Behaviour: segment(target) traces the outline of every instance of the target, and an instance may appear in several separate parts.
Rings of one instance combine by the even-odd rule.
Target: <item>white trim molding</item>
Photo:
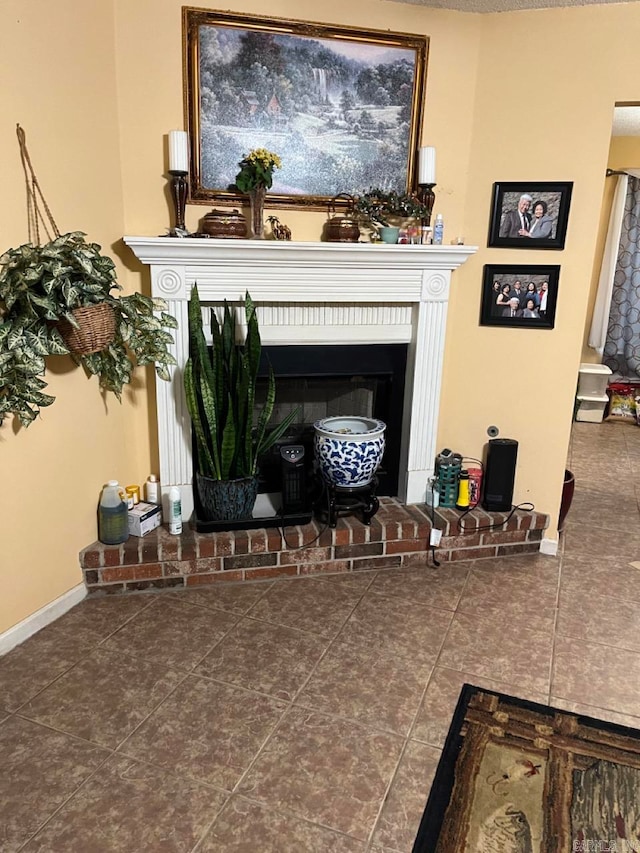
[[[4,654],[26,640],[31,636],[57,619],[85,598],[87,594],[87,588],[82,582],[56,599],[35,612],[0,635],[0,655]]]
[[[547,538],[543,538],[540,543],[540,553],[551,556],[556,556],[558,552],[558,548],[559,544],[557,540]]]
[[[408,504],[425,501],[427,479],[433,473],[448,303],[452,272],[476,252],[478,247],[318,243],[131,236],[123,239],[140,261],[150,267],[152,294],[165,299],[179,324],[173,349],[177,362],[170,383],[157,381],[158,431],[162,491],[164,496],[172,484],[181,488],[183,517],[188,518],[193,511],[191,433],[181,376],[188,356],[187,299],[196,282],[203,306],[240,302],[248,289],[257,308],[264,345],[405,343],[409,345],[401,449],[399,497]]]

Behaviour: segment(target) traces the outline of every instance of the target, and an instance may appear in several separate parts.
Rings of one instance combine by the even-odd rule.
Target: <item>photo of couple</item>
[[[560,266],[529,266],[487,265],[484,269],[483,292],[481,310],[481,325],[489,325],[554,328],[559,272]]]
[[[515,248],[564,248],[565,238],[572,187],[572,183],[495,183],[494,188],[490,229],[488,245]]]

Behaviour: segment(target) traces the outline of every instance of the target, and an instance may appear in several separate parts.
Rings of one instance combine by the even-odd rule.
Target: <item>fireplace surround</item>
[[[171,486],[179,486],[185,519],[193,512],[191,431],[181,378],[188,354],[187,305],[191,289],[196,282],[204,311],[225,301],[240,303],[248,289],[257,308],[263,345],[406,343],[408,348],[402,421],[398,499],[407,504],[424,503],[435,455],[447,311],[452,272],[478,249],[470,246],[441,246],[344,244],[154,237],[124,237],[124,241],[142,263],[150,267],[152,294],[164,298],[178,322],[173,350],[177,362],[169,382],[157,382],[157,411],[161,485],[164,500]]]

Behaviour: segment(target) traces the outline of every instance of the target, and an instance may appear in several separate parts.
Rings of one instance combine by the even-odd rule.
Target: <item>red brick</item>
[[[529,530],[526,537],[528,541],[532,541],[539,542],[543,538],[544,530],[540,529]]]
[[[549,525],[549,516],[541,513],[534,513],[535,521],[531,526],[536,529],[546,529]]]
[[[495,532],[486,532],[482,534],[482,544],[486,545],[505,544],[525,541],[527,535],[527,531],[521,530],[507,530],[509,531]]]
[[[80,565],[84,568],[98,568],[101,566],[102,550],[102,545],[97,548],[91,548],[83,550],[80,554]]]
[[[399,555],[393,556],[382,555],[378,557],[358,559],[352,560],[352,571],[401,567],[402,559]]]
[[[336,527],[333,531],[333,540],[335,544],[341,546],[350,544],[351,540],[351,528],[346,525],[344,519],[339,519]]]
[[[269,529],[267,532],[267,550],[270,552],[275,552],[280,551],[282,543],[280,531],[276,529]],[[248,553],[248,547],[246,551],[240,551],[236,550],[236,554],[244,553]],[[248,544],[248,537],[247,542]]]
[[[157,563],[151,563],[134,567],[134,579],[138,580],[138,579],[161,578],[163,577],[161,564]]]
[[[258,529],[249,531],[250,553],[254,554],[259,553],[265,553],[267,550],[267,537],[264,529]]]
[[[98,583],[99,579],[99,574],[97,570],[84,570],[84,580],[86,585],[93,585]]]
[[[355,545],[360,544],[364,544],[368,542],[368,528],[361,522],[355,518],[350,517],[344,520],[351,529],[351,542]]]
[[[387,542],[395,540],[400,538],[400,524],[394,521],[389,520],[384,522],[384,538]]]
[[[339,560],[331,560],[326,562],[312,563],[303,563],[299,565],[299,574],[304,575],[326,573],[326,574],[339,573],[345,573],[351,571],[351,561],[347,560],[337,561]]]
[[[208,558],[198,559],[192,564],[191,572],[197,574],[221,571],[222,567],[222,561],[220,557],[206,557]]]
[[[441,547],[444,549],[454,549],[464,547],[471,547],[481,545],[481,533],[473,533],[454,536],[443,536],[441,542]]]
[[[215,557],[215,540],[214,536],[205,534],[198,536],[197,543],[199,558]]]
[[[231,555],[233,552],[233,533],[227,532],[220,532],[215,535],[215,555],[219,557],[225,557]]]
[[[101,581],[104,583],[108,583],[116,581],[124,581],[133,580],[135,576],[134,573],[137,566],[129,565],[131,566],[107,568],[103,569],[101,573]]]
[[[331,528],[328,527],[322,528],[316,526],[316,534],[317,538],[316,543],[318,547],[327,547],[333,545],[333,532]]]
[[[428,565],[431,560],[430,551],[426,550],[422,552],[410,553],[402,554],[402,567],[416,567]],[[436,557],[438,559],[437,554]]]
[[[186,535],[184,532],[180,538],[180,543],[179,558],[184,561],[187,560],[195,560],[197,556],[196,542],[194,536],[188,533]]]
[[[172,539],[162,539],[160,543],[159,554],[159,558],[162,560],[170,560],[178,558],[179,550],[179,543],[176,537]]]
[[[397,554],[418,551],[423,551],[428,547],[425,539],[402,539],[393,541],[387,542],[385,548],[385,553],[390,554]]]
[[[242,571],[231,571],[227,572],[223,572],[207,574],[194,575],[186,576],[185,581],[187,587],[195,586],[225,581],[240,581],[244,579]]]
[[[193,573],[195,561],[175,561],[169,560],[163,562],[163,573],[165,577],[174,576],[185,575]]]
[[[239,530],[235,532],[234,537],[235,537],[234,552],[237,555],[245,554],[249,553],[249,537],[246,531]],[[279,550],[279,547],[275,548],[269,548],[269,550]]]
[[[143,538],[141,548],[141,562],[145,563],[152,562],[157,562],[159,557],[158,552],[158,546],[157,541],[147,541]]]
[[[257,567],[275,566],[277,562],[277,554],[271,554],[243,555],[223,558],[223,567],[225,571],[236,569],[247,569]]]
[[[384,537],[383,535],[384,531],[383,525],[381,523],[378,519],[374,517],[371,521],[369,528],[369,541],[373,542],[376,541],[382,541]]]
[[[318,548],[313,547],[304,549],[289,551],[282,551],[280,555],[280,565],[288,565],[326,562],[332,558],[332,547]]]
[[[297,566],[275,566],[268,568],[254,568],[248,569],[245,573],[245,580],[254,580],[287,576],[297,576]]]
[[[526,543],[510,545],[498,546],[497,551],[497,556],[510,556],[520,554],[526,554],[528,553],[535,554],[539,553],[539,543],[535,542],[528,542]]]
[[[119,566],[123,564],[121,547],[118,545],[116,546],[105,546],[103,554],[104,554],[104,566],[107,567]]]
[[[486,546],[482,547],[463,549],[455,549],[450,551],[450,557],[451,561],[481,559],[496,556],[496,546]]]
[[[337,559],[382,555],[383,551],[383,543],[378,542],[364,544],[341,546],[335,546],[334,553]]]
[[[138,564],[140,562],[139,551],[140,539],[136,537],[130,536],[123,546],[123,564],[126,565]]]

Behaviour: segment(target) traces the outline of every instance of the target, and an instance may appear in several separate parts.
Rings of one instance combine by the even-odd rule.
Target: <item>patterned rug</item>
[[[465,685],[456,709],[412,853],[568,853],[592,851],[599,853],[640,853],[640,731],[624,727]]]

